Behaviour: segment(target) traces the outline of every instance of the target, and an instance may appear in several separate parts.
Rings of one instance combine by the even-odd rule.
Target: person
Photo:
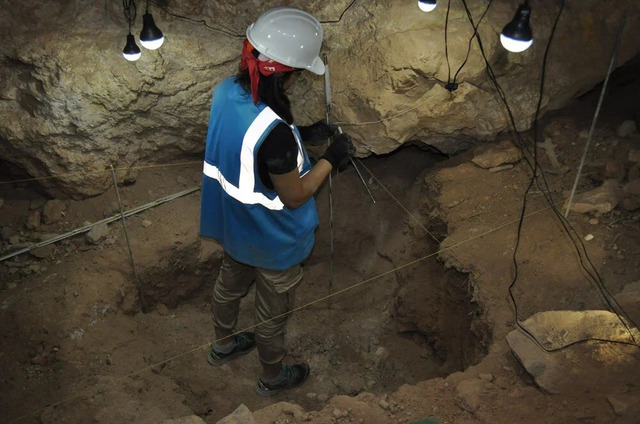
[[[216,338],[208,353],[207,360],[211,365],[220,365],[251,351],[257,346],[262,371],[256,386],[256,393],[267,397],[300,385],[309,377],[309,366],[305,363],[285,365],[285,326],[293,307],[294,293],[303,278],[302,264],[312,250],[318,218],[313,196],[332,170],[346,164],[355,153],[352,141],[346,134],[335,134],[336,127],[320,121],[307,127],[297,127],[293,122],[291,105],[286,92],[300,72],[306,70],[318,75],[324,74],[325,66],[319,56],[323,34],[319,21],[309,13],[291,7],[278,7],[267,11],[248,27],[242,53],[239,73],[221,82],[214,90],[206,144],[201,201],[200,235],[218,240],[224,248],[222,265],[213,290],[212,315]],[[240,302],[255,281],[255,332],[234,333]],[[313,167],[303,144],[325,140],[333,136],[333,141]]]

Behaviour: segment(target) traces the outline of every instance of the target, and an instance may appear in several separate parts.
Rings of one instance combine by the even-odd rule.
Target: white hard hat
[[[323,30],[319,21],[312,15],[299,9],[287,7],[278,7],[269,10],[264,13],[253,23],[248,28],[246,34],[251,45],[261,53],[273,60],[285,65],[296,68],[306,69],[321,76],[325,71],[325,66],[319,55],[323,37]]]

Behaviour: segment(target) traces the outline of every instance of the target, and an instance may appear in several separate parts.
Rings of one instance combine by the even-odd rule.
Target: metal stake
[[[328,176],[329,195],[330,221],[330,264],[329,287],[328,307],[331,309],[332,305],[333,283],[334,253],[334,236],[333,213],[332,178],[331,171]],[[326,121],[328,125],[330,122],[330,116],[331,104],[328,59],[326,54],[324,55],[325,71],[325,93]],[[327,148],[329,145],[331,140],[327,140]]]
[[[138,293],[138,298],[142,312],[146,314],[146,305],[143,298],[140,281],[137,273],[134,259],[130,242],[126,225],[125,220],[124,212],[121,201],[114,168],[110,164],[110,168],[114,184],[114,186],[117,197],[121,219],[124,231],[129,254],[130,260],[132,267],[134,277],[136,282],[136,286]]]
[[[593,133],[603,100],[610,75],[613,69],[618,49],[624,28],[626,26],[627,16],[625,11],[618,32],[612,55],[597,105],[596,110],[591,125],[587,140],[575,180],[568,200],[566,206],[564,217],[568,216],[573,199],[581,174],[591,142]]]

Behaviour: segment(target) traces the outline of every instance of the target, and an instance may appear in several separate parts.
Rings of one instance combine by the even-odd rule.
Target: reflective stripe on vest
[[[281,119],[271,108],[266,107],[256,118],[250,126],[244,136],[240,155],[241,161],[240,165],[239,186],[237,187],[230,183],[224,176],[217,167],[204,161],[203,174],[218,181],[223,189],[228,195],[244,204],[259,204],[271,210],[282,210],[285,206],[277,195],[274,199],[270,199],[263,194],[255,191],[255,184],[256,178],[255,171],[255,148],[258,143],[267,129],[276,120],[281,121]],[[304,161],[302,150],[301,142],[298,138],[296,131],[292,131],[298,144],[297,167],[302,176]]]

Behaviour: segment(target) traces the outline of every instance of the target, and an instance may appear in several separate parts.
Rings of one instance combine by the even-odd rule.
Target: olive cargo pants
[[[286,324],[294,304],[294,295],[295,289],[302,280],[303,274],[301,265],[296,265],[284,271],[267,270],[246,265],[238,262],[225,253],[219,274],[214,286],[212,305],[212,314],[214,326],[228,330],[233,330],[237,322],[240,303],[241,299],[246,295],[254,282],[256,286],[255,303],[255,336],[260,359],[262,363],[271,365],[279,363],[284,357],[286,353],[284,342]]]

